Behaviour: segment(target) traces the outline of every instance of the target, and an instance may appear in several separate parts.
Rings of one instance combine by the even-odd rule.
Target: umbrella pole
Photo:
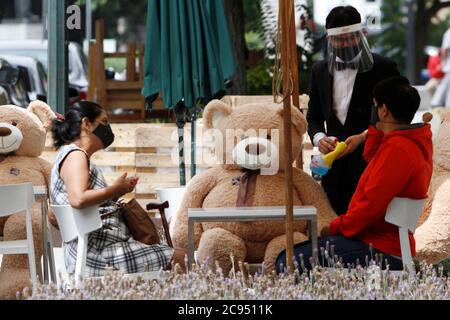
[[[193,178],[196,174],[196,106],[193,106],[191,112],[191,178]]]
[[[179,159],[179,168],[180,186],[186,186],[185,170],[185,166],[184,145],[184,137],[185,115],[185,107],[182,101],[175,106],[174,110],[176,114],[176,124],[178,129],[178,133]]]
[[[290,45],[289,19],[294,20],[294,4],[293,0],[288,1],[284,0],[279,0],[279,15],[281,26],[281,34],[282,38],[281,43],[281,65],[283,77],[283,94],[284,98],[283,103],[284,110],[283,115],[284,124],[285,156],[286,208],[286,217],[285,221],[286,227],[286,265],[289,271],[294,271],[293,256],[294,256],[293,229],[293,191],[292,148],[291,125],[291,94],[289,89],[291,88],[290,75],[290,58],[289,43]]]

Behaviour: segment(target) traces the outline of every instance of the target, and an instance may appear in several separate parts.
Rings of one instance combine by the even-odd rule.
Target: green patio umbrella
[[[146,98],[150,107],[152,102],[161,91],[165,108],[172,109],[176,112],[179,138],[180,184],[185,186],[184,137],[185,111],[189,108],[192,124],[191,161],[191,177],[195,175],[195,132],[196,106],[203,106],[212,99],[222,97],[225,92],[225,83],[235,71],[235,59],[222,0],[148,0],[146,44],[145,48],[144,69],[145,75],[142,93]]]

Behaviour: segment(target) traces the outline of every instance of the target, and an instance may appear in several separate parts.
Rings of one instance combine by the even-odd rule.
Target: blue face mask
[[[106,148],[110,146],[113,142],[115,137],[110,125],[106,125],[101,123],[99,123],[97,127],[93,132],[93,134],[97,136],[101,141],[102,143],[104,148]]]

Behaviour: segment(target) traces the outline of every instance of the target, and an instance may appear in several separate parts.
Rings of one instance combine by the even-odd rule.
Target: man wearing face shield
[[[321,153],[326,154],[334,150],[337,141],[345,141],[348,146],[345,152],[334,162],[332,167],[322,179],[322,185],[327,194],[331,204],[337,214],[340,215],[346,212],[351,198],[355,190],[360,177],[367,164],[362,157],[366,132],[370,124],[372,101],[372,92],[376,84],[385,79],[399,74],[394,62],[371,52],[361,24],[361,16],[353,6],[338,6],[331,11],[326,20],[328,47],[328,57],[313,66],[310,87],[310,101],[307,115],[308,125],[308,133],[314,145],[318,147]]]

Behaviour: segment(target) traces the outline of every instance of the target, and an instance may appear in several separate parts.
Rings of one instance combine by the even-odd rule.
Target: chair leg
[[[35,257],[34,244],[32,228],[31,214],[30,210],[26,210],[26,230],[27,234],[28,250],[28,254],[29,268],[33,289],[32,287],[33,293],[34,293],[37,287],[37,279],[36,262]]]
[[[399,234],[401,249],[403,266],[409,271],[410,275],[414,275],[415,273],[415,269],[414,267],[412,258],[410,245],[409,240],[408,229],[403,227],[399,227]]]
[[[87,251],[87,243],[88,237],[87,235],[83,235],[78,237],[77,256],[75,274],[75,281],[77,285],[80,281],[80,278],[85,276],[85,270]]]
[[[47,236],[47,256],[49,265],[50,273],[50,278],[52,282],[56,283],[57,279],[56,280],[55,264],[53,248],[53,242],[51,230],[51,226],[47,218],[47,231],[48,229]]]

